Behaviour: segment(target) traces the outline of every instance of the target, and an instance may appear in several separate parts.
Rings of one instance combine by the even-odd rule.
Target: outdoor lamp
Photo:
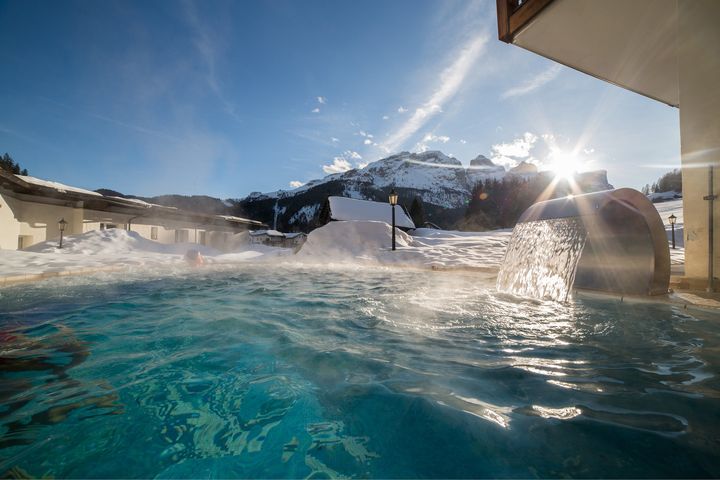
[[[395,222],[395,207],[398,201],[398,195],[393,187],[389,195],[389,202],[391,206],[392,210],[392,250],[395,251],[396,249]]]
[[[393,206],[397,205],[398,199],[398,195],[393,188],[390,193],[389,196],[389,203]]]
[[[58,222],[58,226],[60,233],[60,238],[59,247],[57,248],[62,248],[63,237],[63,233],[68,222],[65,221],[64,218],[60,218],[62,219]]]
[[[674,249],[676,248],[675,235],[675,225],[677,218],[674,214],[671,214],[668,219],[670,223],[672,232],[672,248]]]

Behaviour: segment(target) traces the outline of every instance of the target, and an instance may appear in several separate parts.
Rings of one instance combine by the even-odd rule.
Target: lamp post
[[[675,235],[675,225],[677,217],[673,214],[671,214],[668,219],[670,223],[672,232],[672,248],[674,249],[676,248]]]
[[[389,202],[392,208],[392,250],[395,251],[396,249],[395,220],[395,207],[397,204],[398,199],[398,195],[393,188],[389,195]]]
[[[65,221],[64,218],[60,218],[62,219],[58,222],[58,225],[60,233],[60,238],[59,247],[57,248],[62,248],[63,237],[63,233],[68,222]]]

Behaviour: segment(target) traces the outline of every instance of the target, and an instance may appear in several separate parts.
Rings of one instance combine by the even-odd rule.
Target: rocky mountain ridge
[[[402,152],[373,162],[361,169],[354,169],[315,180],[293,190],[282,190],[266,193],[255,192],[238,202],[242,210],[251,216],[287,230],[307,230],[312,228],[320,209],[328,196],[335,195],[368,200],[387,201],[388,192],[393,188],[399,193],[400,203],[408,207],[416,196],[422,200],[428,220],[449,229],[465,211],[474,188],[479,182],[500,181],[509,177],[524,181],[552,174],[538,171],[537,165],[524,162],[509,170],[482,155],[473,159],[467,168],[457,159],[438,151],[427,151],[419,153]],[[584,193],[614,188],[608,183],[606,170],[576,174],[576,181]]]
[[[401,204],[408,207],[416,197],[422,200],[426,219],[445,228],[452,228],[465,212],[475,186],[480,182],[491,182],[512,179],[527,181],[551,174],[539,171],[535,165],[524,162],[509,170],[482,155],[471,160],[467,168],[457,159],[438,151],[428,151],[418,153],[403,152],[372,162],[363,168],[353,169],[314,180],[296,189],[263,193],[254,192],[244,198],[222,200],[205,196],[192,196],[166,195],[148,198],[127,196],[155,203],[209,213],[238,215],[259,220],[285,231],[308,231],[316,226],[320,211],[328,196],[333,195],[386,202],[391,189],[395,189],[399,195]],[[576,175],[576,180],[583,191],[588,192],[613,188],[608,182],[605,170]],[[111,192],[117,196],[125,196],[117,192]]]

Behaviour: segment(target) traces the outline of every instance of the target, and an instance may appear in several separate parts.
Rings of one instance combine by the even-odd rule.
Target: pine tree
[[[317,228],[325,225],[331,221],[331,211],[330,206],[329,199],[326,199],[321,208],[317,220]]]
[[[16,163],[8,153],[3,154],[5,155],[0,156],[0,169],[12,174],[21,175],[28,175],[27,169],[21,169],[19,163]]]
[[[416,227],[420,228],[424,226],[426,221],[425,216],[422,200],[419,196],[416,196],[413,201],[410,208],[409,213]]]
[[[663,192],[667,192],[672,191],[682,192],[682,173],[680,169],[676,169],[663,175],[657,182],[659,191]]]

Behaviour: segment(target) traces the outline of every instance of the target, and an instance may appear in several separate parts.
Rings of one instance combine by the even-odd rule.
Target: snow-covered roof
[[[283,233],[276,230],[257,230],[255,231],[251,231],[248,233],[252,236],[256,236],[265,235],[273,237],[286,237],[286,234]]]
[[[217,215],[217,217],[222,218],[228,221],[246,223],[252,223],[261,224],[261,222],[240,217],[229,215]]]
[[[108,196],[108,198],[110,198],[128,202],[132,203],[148,208],[154,205],[138,199],[113,196]]]
[[[16,175],[17,177],[26,182],[35,185],[50,188],[62,193],[73,192],[102,197],[100,193],[76,187],[69,186],[61,183],[37,178],[32,176]]]
[[[293,232],[291,233],[285,233],[285,237],[289,239],[292,239],[301,236],[305,235],[305,233],[299,232]]]
[[[266,235],[272,237],[280,237],[290,239],[292,239],[306,234],[300,232],[296,232],[288,233],[280,232],[276,230],[256,230],[248,232],[252,236],[261,236]]]
[[[387,203],[355,199],[343,197],[332,196],[328,198],[330,205],[331,219],[335,220],[356,221],[382,221],[391,224],[392,211],[391,206]],[[395,206],[395,223],[397,227],[403,228],[414,229],[415,225],[405,212],[401,206]]]

